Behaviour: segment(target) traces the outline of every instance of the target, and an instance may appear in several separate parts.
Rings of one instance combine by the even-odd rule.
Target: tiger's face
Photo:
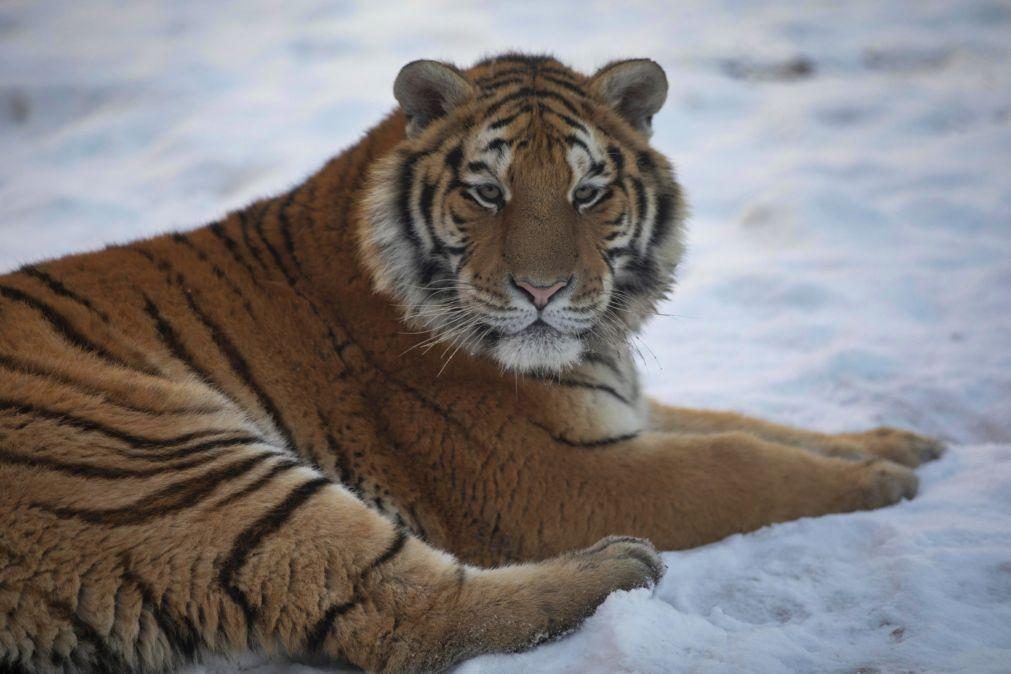
[[[482,63],[465,73],[429,60],[407,65],[394,88],[406,116],[407,138],[375,167],[368,186],[361,236],[362,249],[378,288],[402,303],[406,321],[432,332],[430,341],[490,356],[510,371],[550,373],[578,363],[587,352],[624,341],[650,315],[669,288],[682,251],[680,234],[683,204],[669,163],[648,145],[649,119],[667,95],[663,71],[651,61],[627,61],[607,66],[591,79],[577,74],[551,59],[510,55]]]

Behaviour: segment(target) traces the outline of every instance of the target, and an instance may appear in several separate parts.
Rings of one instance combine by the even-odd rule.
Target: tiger
[[[687,203],[668,159],[650,145],[652,119],[668,97],[666,73],[652,59],[622,59],[585,76],[550,56],[506,53],[465,68],[427,59],[406,64],[394,80],[395,111],[306,180],[278,197],[261,199],[201,228],[23,266],[0,277],[0,666],[3,672],[162,672],[215,656],[255,651],[269,657],[316,664],[344,663],[372,672],[437,672],[478,654],[519,651],[574,630],[611,592],[654,586],[665,571],[657,550],[680,550],[790,519],[888,506],[917,493],[916,467],[945,449],[935,440],[892,428],[837,434],[802,430],[733,413],[668,406],[643,394],[629,342],[672,290],[684,249]]]

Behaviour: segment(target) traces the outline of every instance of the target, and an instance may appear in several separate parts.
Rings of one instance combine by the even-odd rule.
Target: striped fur
[[[617,113],[637,107],[613,104],[615,64],[589,79],[548,58],[507,55],[456,73],[454,110],[396,112],[300,186],[196,230],[28,266],[0,278],[0,670],[20,672],[156,672],[215,653],[252,649],[320,663],[349,662],[373,672],[434,671],[481,652],[518,650],[575,627],[610,591],[655,583],[663,566],[649,542],[619,534],[651,538],[665,548],[687,547],[789,518],[885,505],[915,490],[914,474],[890,460],[837,458],[876,455],[912,466],[938,452],[933,442],[891,429],[833,437],[732,415],[659,406],[642,398],[625,341],[667,291],[680,254],[682,200],[667,161],[648,147],[645,118],[632,123]],[[538,335],[517,337],[531,310],[503,279],[512,272],[545,282],[552,273],[571,274],[563,296],[547,305]],[[479,174],[498,179],[500,204],[481,204],[467,185]],[[600,190],[592,203],[573,203],[575,191],[588,182]],[[444,341],[450,350],[414,348]]]

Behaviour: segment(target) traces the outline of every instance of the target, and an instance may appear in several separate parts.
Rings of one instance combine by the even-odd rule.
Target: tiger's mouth
[[[517,330],[510,332],[494,328],[488,329],[482,340],[483,349],[506,370],[528,373],[556,373],[579,362],[586,348],[584,336],[586,332],[564,332],[538,316],[536,320]]]
[[[523,334],[532,337],[548,339],[549,338],[557,338],[562,337],[566,333],[545,321],[543,317],[538,317],[529,324],[512,332],[506,333],[510,336],[515,336]]]
[[[592,327],[577,329],[567,329],[554,325],[543,317],[539,316],[527,324],[514,329],[506,328],[485,323],[483,327],[486,329],[487,336],[494,340],[522,337],[526,339],[539,340],[544,340],[570,338],[581,338],[592,331]]]
[[[543,318],[539,317],[535,321],[519,332],[525,332],[533,336],[545,335],[545,337],[553,335],[556,336],[561,336],[562,334],[558,329],[545,322]]]

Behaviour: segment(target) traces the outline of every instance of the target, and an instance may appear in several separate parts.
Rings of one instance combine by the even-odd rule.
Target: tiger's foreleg
[[[630,539],[606,539],[590,549],[540,563],[494,569],[470,567],[412,537],[341,489],[316,478],[290,490],[285,498],[258,521],[274,522],[286,513],[285,523],[266,541],[237,538],[228,559],[233,561],[226,591],[246,612],[244,623],[254,626],[260,644],[308,661],[349,662],[371,672],[437,672],[462,659],[488,652],[519,650],[577,626],[613,590],[644,586],[658,581],[663,566],[650,544]],[[236,559],[234,546],[238,546],[247,554]],[[290,506],[305,499],[297,509]]]
[[[503,540],[523,540],[524,548],[503,551],[521,558],[535,557],[582,546],[604,534],[624,534],[646,538],[663,550],[683,549],[716,541],[731,534],[754,530],[766,525],[803,517],[879,508],[916,495],[917,479],[911,469],[883,459],[849,460],[824,456],[801,448],[771,443],[742,432],[691,436],[666,433],[649,433],[608,445],[589,443],[585,446],[543,447],[536,453],[542,462],[535,474],[552,476],[542,484],[532,484],[516,514],[502,518]],[[535,545],[530,535],[522,539],[516,532],[538,532]]]

